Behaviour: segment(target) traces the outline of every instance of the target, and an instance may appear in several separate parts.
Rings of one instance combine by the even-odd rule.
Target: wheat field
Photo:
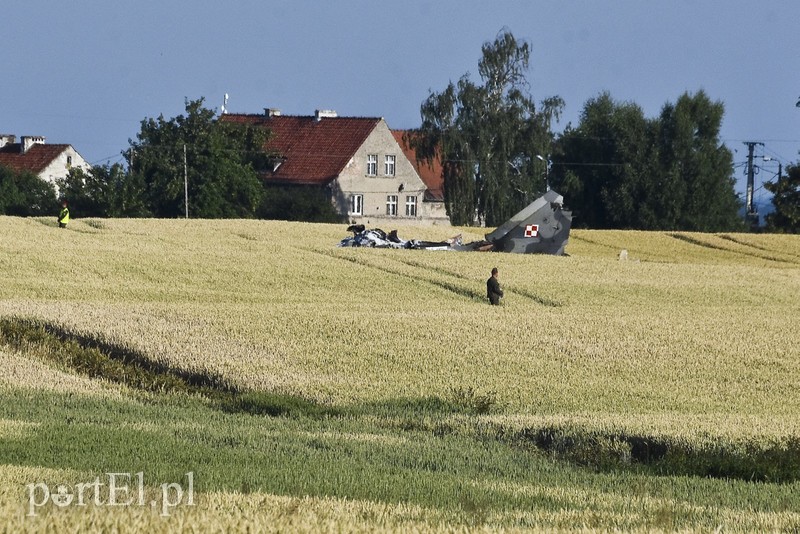
[[[437,477],[429,498],[359,493],[358,479],[317,491],[312,475],[304,488],[232,487],[207,475],[195,508],[177,510],[167,521],[146,509],[101,507],[52,509],[36,518],[25,517],[23,486],[38,477],[84,480],[110,467],[55,460],[46,465],[23,454],[0,460],[0,488],[8,531],[89,527],[179,530],[345,531],[590,529],[657,530],[715,529],[772,530],[799,528],[797,474],[773,483],[770,465],[800,443],[800,334],[800,236],[573,230],[565,257],[401,250],[336,248],[346,226],[263,221],[76,219],[63,231],[52,220],[0,217],[0,320],[33,321],[70,336],[122,347],[167,368],[217,377],[238,391],[281,395],[357,416],[279,421],[301,427],[271,429],[270,439],[360,451],[412,449],[419,441],[431,455],[448,438],[479,456],[475,443],[510,448],[502,468],[523,460],[557,472],[546,486],[518,475],[457,481],[487,499],[439,498]],[[24,346],[0,344],[0,388],[9,406],[0,415],[0,440],[37,443],[47,428],[62,429],[59,410],[27,413],[25,404],[71,406],[92,425],[87,406],[139,410],[163,398],[100,376],[90,377]],[[658,476],[637,471],[634,438],[682,450],[692,467],[704,453],[736,459],[758,457],[765,474],[748,481],[727,471],[710,479],[691,470]],[[483,238],[480,228],[402,228],[401,237],[440,240],[460,232],[465,242]],[[473,410],[405,416],[400,405],[438,398]],[[496,265],[506,295],[500,308],[485,301],[485,280]],[[570,447],[566,452],[551,445],[526,448],[521,439],[550,431]],[[632,468],[605,465],[575,443],[599,449]],[[191,405],[185,425],[203,428],[205,407]],[[143,416],[142,427],[157,434],[170,424]],[[240,425],[253,423],[213,419],[213,425]],[[626,496],[629,485],[651,488]],[[179,440],[180,424],[166,434]],[[258,425],[279,424],[257,416]]]

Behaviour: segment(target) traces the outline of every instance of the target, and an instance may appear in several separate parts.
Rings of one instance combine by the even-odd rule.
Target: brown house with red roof
[[[257,125],[268,129],[272,135],[264,147],[267,152],[274,155],[270,168],[263,173],[263,179],[269,184],[324,187],[338,212],[352,222],[370,225],[411,223],[424,224],[449,224],[442,202],[437,200],[439,193],[429,190],[429,184],[418,174],[416,161],[411,162],[383,118],[341,117],[334,111],[317,110],[314,116],[288,116],[275,109],[265,109],[265,114],[224,114],[218,119],[225,122]]]
[[[55,179],[66,177],[71,167],[79,167],[89,171],[90,166],[80,154],[69,144],[47,144],[45,138],[40,136],[23,136],[18,144],[15,135],[5,134],[0,134],[0,165],[8,167],[17,172],[30,172],[51,183],[55,184]]]

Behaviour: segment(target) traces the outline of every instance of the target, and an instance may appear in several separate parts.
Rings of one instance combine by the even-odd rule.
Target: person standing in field
[[[62,203],[62,208],[60,211],[58,218],[58,222],[59,228],[65,228],[69,222],[70,215],[69,213],[68,204],[65,199]]]
[[[491,275],[487,282],[487,297],[492,305],[500,305],[500,298],[503,297],[503,292],[500,286],[498,278],[498,270],[495,266],[491,271]]]

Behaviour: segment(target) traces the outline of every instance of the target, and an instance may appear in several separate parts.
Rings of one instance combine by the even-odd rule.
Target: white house
[[[77,167],[88,171],[92,168],[81,155],[69,144],[47,144],[44,136],[22,136],[20,143],[16,142],[16,135],[0,134],[0,164],[18,172],[26,171],[37,175],[44,180],[54,184],[56,179],[66,177],[70,168]]]

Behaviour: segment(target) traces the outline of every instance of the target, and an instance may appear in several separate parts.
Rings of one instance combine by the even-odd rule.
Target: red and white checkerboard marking
[[[526,225],[525,231],[524,233],[524,237],[538,237],[538,225]]]

